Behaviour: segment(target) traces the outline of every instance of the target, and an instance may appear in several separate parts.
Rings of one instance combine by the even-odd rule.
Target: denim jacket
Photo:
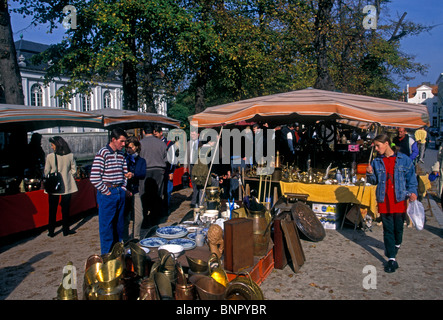
[[[415,168],[410,158],[402,153],[398,152],[396,155],[396,160],[394,170],[394,181],[395,197],[398,202],[406,199],[408,194],[413,193],[418,195],[417,190],[418,184],[415,171]],[[373,169],[373,174],[367,174],[367,182],[377,186],[376,191],[376,199],[378,203],[383,203],[385,199],[386,181],[386,171],[383,160],[383,156],[378,156],[372,161],[371,165]]]

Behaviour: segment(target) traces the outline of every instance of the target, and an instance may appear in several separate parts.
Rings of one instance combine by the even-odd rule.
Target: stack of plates
[[[162,227],[157,229],[156,231],[156,235],[163,238],[168,239],[174,239],[184,237],[188,232],[189,231],[185,228],[180,226],[165,226],[167,227]]]

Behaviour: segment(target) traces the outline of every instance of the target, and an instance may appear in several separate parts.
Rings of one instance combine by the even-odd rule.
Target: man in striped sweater
[[[99,218],[99,227],[101,251],[102,254],[109,253],[116,242],[122,241],[124,224],[124,212],[127,180],[132,173],[128,173],[127,163],[121,150],[125,145],[128,136],[123,129],[117,128],[111,131],[111,140],[107,145],[99,150],[94,159],[91,170],[90,180],[97,190],[97,198]]]

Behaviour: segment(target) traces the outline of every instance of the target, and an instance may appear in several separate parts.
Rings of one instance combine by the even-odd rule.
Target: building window
[[[422,99],[426,99],[426,94],[424,91],[422,94]]]
[[[109,90],[106,90],[103,95],[103,108],[111,108],[111,95]]]
[[[40,85],[36,84],[33,84],[31,88],[31,105],[34,106],[42,106],[42,101],[43,91]]]
[[[91,111],[91,96],[89,95],[83,95],[83,93],[80,97],[81,109],[81,111],[86,112]]]

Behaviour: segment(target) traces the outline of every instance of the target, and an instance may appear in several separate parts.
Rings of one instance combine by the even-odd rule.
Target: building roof
[[[20,64],[20,58],[22,55],[25,59],[23,62],[27,64],[25,66],[19,65],[22,68],[30,69],[34,70],[45,71],[47,64],[43,63],[37,65],[32,63],[31,57],[35,55],[40,53],[44,51],[50,47],[50,45],[43,44],[25,40],[17,40],[15,44],[17,55]]]
[[[432,89],[431,91],[434,96],[436,96],[438,93],[438,85],[432,85],[429,83],[422,83],[421,85],[414,87],[409,87],[409,93],[408,97],[409,99],[413,98],[416,94],[417,93],[417,89],[423,86],[426,86]]]

